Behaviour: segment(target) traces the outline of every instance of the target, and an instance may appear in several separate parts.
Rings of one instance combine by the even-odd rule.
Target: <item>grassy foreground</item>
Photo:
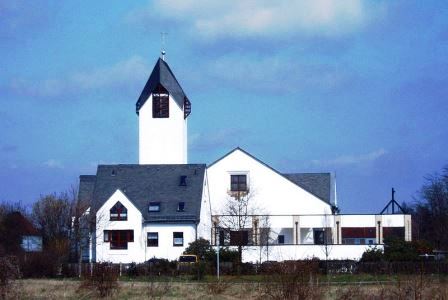
[[[380,281],[360,284],[355,282],[340,284],[336,282],[329,284],[325,283],[296,286],[291,286],[286,283],[279,283],[278,288],[271,283],[257,282],[229,282],[219,283],[211,281],[207,282],[159,282],[137,281],[120,281],[118,290],[114,291],[107,299],[289,299],[360,299],[364,300],[371,299],[448,299],[448,284],[445,279],[434,280],[428,277],[410,276],[399,278],[395,278],[387,283]],[[79,280],[31,279],[16,281],[7,298],[12,299],[98,299],[98,295],[93,288],[81,288]],[[285,297],[284,291],[294,289],[295,293]]]

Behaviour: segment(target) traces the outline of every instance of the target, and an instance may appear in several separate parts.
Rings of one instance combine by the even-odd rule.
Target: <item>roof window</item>
[[[160,202],[150,202],[149,205],[149,207],[148,211],[151,212],[159,212],[160,210]]]
[[[179,186],[187,186],[187,182],[186,179],[187,181],[187,176],[185,175],[181,175],[180,178]]]
[[[179,212],[183,212],[185,208],[185,202],[179,202],[178,204],[177,211]]]

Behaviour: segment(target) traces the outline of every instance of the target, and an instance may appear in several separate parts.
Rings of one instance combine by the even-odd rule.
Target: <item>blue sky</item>
[[[281,172],[336,172],[339,203],[343,212],[377,213],[390,199],[390,189],[395,186],[397,200],[413,202],[425,176],[439,170],[448,163],[448,121],[448,1],[336,1],[325,0],[303,1],[215,1],[195,0],[143,1],[1,1],[0,6],[0,160],[0,201],[20,201],[29,205],[42,194],[63,191],[76,184],[79,174],[94,174],[99,163],[137,163],[138,155],[136,101],[159,55],[161,44],[160,32],[168,32],[166,39],[167,60],[194,106],[189,121],[189,162],[211,163],[238,145]]]

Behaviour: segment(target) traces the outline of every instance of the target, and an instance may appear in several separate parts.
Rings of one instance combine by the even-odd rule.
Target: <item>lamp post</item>
[[[217,239],[216,237],[217,243],[217,275],[217,279],[219,282],[220,276],[220,237],[219,232],[216,228],[216,233]]]

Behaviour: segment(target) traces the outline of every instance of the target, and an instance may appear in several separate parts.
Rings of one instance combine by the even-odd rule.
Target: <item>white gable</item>
[[[144,254],[145,240],[142,235],[142,214],[121,190],[117,189],[113,195],[100,207],[96,214],[96,218],[97,222],[96,227],[96,234],[95,238],[96,242],[96,257],[97,261],[123,262],[144,261]],[[128,249],[124,250],[110,250],[110,244],[104,242],[104,230],[133,230],[134,241],[128,243]],[[127,221],[110,221],[110,209],[119,201],[127,210]]]
[[[277,172],[240,149],[237,149],[210,166],[207,171],[208,175],[212,210],[213,214],[221,214],[225,213],[225,205],[228,200],[230,187],[230,176],[236,174],[246,174],[248,187],[252,196],[250,201],[254,201],[254,204],[257,208],[256,214],[282,215],[309,214],[331,214],[331,209],[330,205],[292,182]]]

